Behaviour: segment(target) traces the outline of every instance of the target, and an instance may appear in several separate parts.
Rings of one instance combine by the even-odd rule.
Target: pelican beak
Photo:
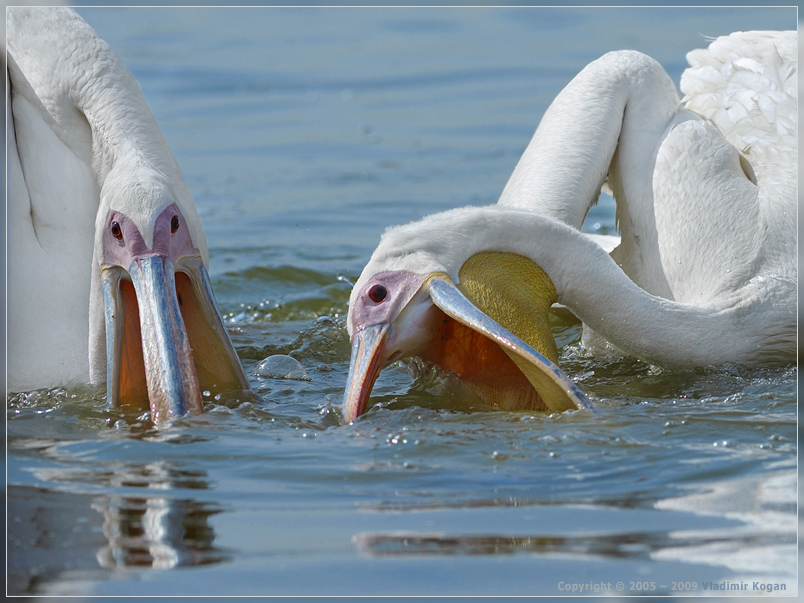
[[[130,264],[128,274],[120,267],[102,268],[102,287],[105,313],[107,353],[107,394],[110,405],[149,403],[154,424],[189,414],[197,414],[203,411],[201,391],[247,390],[249,386],[235,351],[222,322],[205,267],[199,257],[182,258],[178,270],[172,259],[159,255],[138,258]]]
[[[455,321],[498,345],[524,376],[536,392],[546,410],[557,412],[574,409],[596,410],[576,384],[564,374],[556,364],[540,352],[497,322],[468,299],[460,289],[450,281],[448,277],[438,275],[428,280],[428,290],[432,301],[440,310]]]
[[[385,362],[385,351],[387,338],[391,325],[387,323],[381,323],[366,326],[355,333],[352,340],[352,350],[349,370],[342,408],[344,422],[349,423],[353,421],[365,411],[371,391],[379,373]]]
[[[351,364],[342,407],[344,422],[349,423],[365,412],[371,390],[380,371],[389,362],[408,356],[417,356],[458,377],[490,406],[507,410],[533,410],[557,412],[573,409],[595,410],[581,390],[557,367],[558,353],[549,325],[549,309],[557,299],[555,287],[545,272],[527,257],[507,252],[485,251],[471,256],[461,267],[457,286],[446,272],[434,272],[428,275],[397,271],[377,273],[367,280],[350,311],[350,323],[353,327]],[[377,298],[371,297],[379,286]]]

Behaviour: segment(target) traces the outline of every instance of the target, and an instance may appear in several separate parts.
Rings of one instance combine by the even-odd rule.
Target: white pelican
[[[7,14],[8,73],[7,78],[9,287],[8,308],[8,390],[14,391],[90,382],[107,384],[110,405],[150,403],[153,422],[202,410],[201,391],[248,390],[248,382],[220,317],[207,272],[208,252],[199,217],[176,163],[135,80],[106,43],[70,8],[9,8]]]
[[[669,76],[655,60],[635,51],[610,52],[583,69],[553,101],[495,206],[453,209],[386,232],[352,291],[347,324],[354,348],[342,410],[347,423],[364,412],[373,382],[383,366],[399,358],[416,354],[460,375],[484,399],[503,408],[563,409],[586,406],[585,400],[555,365],[557,356],[547,322],[548,308],[557,300],[584,321],[584,343],[592,352],[607,349],[672,368],[729,363],[752,365],[793,363],[796,351],[796,191],[797,149],[796,32],[749,32],[718,38],[707,49],[692,51],[680,84],[687,97],[681,101]],[[612,187],[622,243],[610,254],[578,230],[604,182]]]

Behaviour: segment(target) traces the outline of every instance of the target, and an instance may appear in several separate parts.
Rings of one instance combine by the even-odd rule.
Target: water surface
[[[580,325],[564,315],[552,317],[563,367],[598,404],[602,416],[491,412],[442,374],[411,375],[401,364],[383,372],[374,390],[373,409],[351,425],[341,425],[339,407],[350,355],[344,322],[350,288],[386,227],[456,206],[494,203],[549,102],[581,67],[610,49],[635,48],[655,56],[677,82],[688,50],[705,45],[705,38],[741,29],[795,27],[794,9],[140,9],[82,8],[80,12],[118,52],[139,81],[195,198],[209,240],[214,288],[247,374],[266,356],[286,353],[301,362],[309,380],[250,377],[259,400],[207,399],[207,413],[157,431],[141,413],[106,409],[103,389],[88,387],[7,395],[8,593],[13,594],[127,595],[298,594],[572,594],[571,587],[627,594],[702,593],[713,585],[779,585],[796,592],[796,370],[729,367],[670,372],[629,360],[605,362],[588,357],[579,346]],[[587,232],[615,233],[613,201],[604,196],[587,218]]]

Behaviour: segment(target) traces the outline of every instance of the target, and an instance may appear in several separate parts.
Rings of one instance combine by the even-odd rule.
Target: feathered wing
[[[682,74],[680,87],[684,97],[681,102],[690,110],[714,122],[729,141],[749,158],[756,169],[779,163],[777,154],[796,151],[797,111],[797,31],[780,32],[756,31],[735,33],[715,39],[707,48],[694,50],[686,54],[690,67]]]
[[[13,391],[35,386],[62,384],[85,380],[88,369],[87,351],[89,322],[88,314],[90,271],[95,212],[98,205],[98,187],[92,171],[59,137],[53,120],[10,52],[8,58],[7,115],[9,255],[8,327],[9,365],[9,386]],[[48,342],[48,354],[43,357],[41,348],[43,340]],[[55,297],[61,302],[52,304]]]
[[[796,276],[796,267],[792,261],[797,240],[796,223],[791,218],[796,210],[797,170],[798,91],[797,64],[797,31],[755,31],[736,33],[716,39],[705,49],[694,50],[686,55],[691,66],[682,75],[680,86],[684,96],[683,103],[687,108],[712,121],[749,164],[759,188],[759,203],[764,222],[774,230],[773,243],[778,249],[767,249],[769,271],[790,279]]]

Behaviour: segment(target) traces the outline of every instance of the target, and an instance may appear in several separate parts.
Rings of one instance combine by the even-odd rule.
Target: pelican
[[[562,303],[584,323],[583,345],[593,354],[628,355],[659,366],[684,367],[738,363],[755,366],[796,362],[796,190],[797,149],[796,32],[740,32],[715,39],[708,48],[691,51],[680,86],[686,97],[680,99],[672,80],[656,60],[636,51],[612,51],[585,67],[552,102],[495,206],[452,209],[385,232],[351,293],[347,325],[352,342],[352,357],[343,405],[343,419],[349,423],[365,411],[372,386],[382,367],[402,357],[419,356],[455,373],[489,403],[505,409],[561,410],[588,407],[589,403],[557,365],[558,358],[547,320],[551,304]],[[588,210],[605,184],[614,194],[621,243],[610,253],[579,231]]]
[[[198,214],[178,167],[135,80],[111,49],[72,9],[71,8],[9,8],[7,13],[8,233],[8,388],[11,392],[84,383],[105,383],[110,406],[149,404],[154,423],[202,410],[202,391],[249,390],[249,384],[223,325],[207,272],[209,254]]]

